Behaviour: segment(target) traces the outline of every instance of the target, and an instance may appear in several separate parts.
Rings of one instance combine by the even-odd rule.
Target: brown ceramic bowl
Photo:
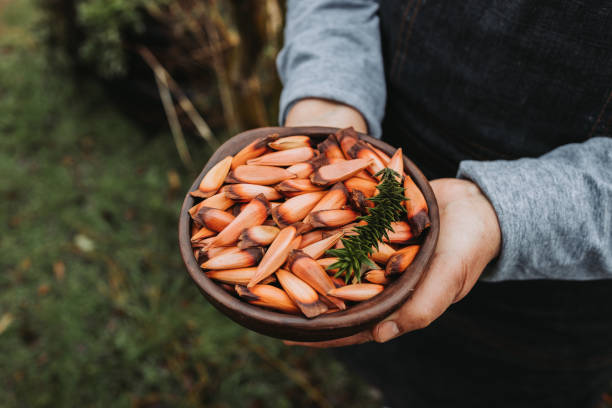
[[[431,226],[424,239],[420,250],[412,264],[401,275],[376,297],[353,306],[344,311],[321,315],[313,319],[273,311],[249,304],[231,295],[204,274],[195,259],[191,248],[190,237],[191,220],[188,211],[195,203],[194,198],[187,194],[181,210],[179,222],[179,241],[181,254],[189,274],[204,296],[218,309],[236,322],[250,329],[266,335],[283,339],[299,341],[321,341],[349,336],[372,326],[393,312],[407,300],[430,262],[439,235],[439,216],[437,202],[428,181],[418,168],[404,156],[405,169],[423,193],[428,204]],[[273,133],[278,133],[281,137],[293,135],[306,135],[321,141],[330,134],[335,133],[338,128],[316,127],[297,127],[293,128],[270,127],[255,129],[240,133],[223,144],[213,155],[192,185],[190,191],[196,190],[201,180],[211,167],[226,156],[235,154],[255,139]],[[391,156],[396,149],[385,143],[366,135],[360,134],[361,138],[369,142]]]

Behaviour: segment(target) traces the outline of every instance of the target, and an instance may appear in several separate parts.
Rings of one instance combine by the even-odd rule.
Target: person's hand
[[[440,235],[430,266],[417,286],[413,295],[404,305],[372,329],[341,339],[321,342],[307,343],[284,342],[289,345],[301,345],[315,347],[335,347],[361,343],[369,341],[385,342],[408,332],[426,327],[443,313],[449,306],[465,297],[475,284],[488,263],[499,254],[501,242],[501,233],[496,214],[491,204],[476,185],[470,181],[455,179],[439,179],[431,182],[440,210]]]
[[[349,106],[333,101],[315,98],[308,98],[297,101],[288,112],[285,123],[286,126],[325,126],[343,128],[352,126],[357,132],[367,133],[367,125],[365,120],[359,111]]]

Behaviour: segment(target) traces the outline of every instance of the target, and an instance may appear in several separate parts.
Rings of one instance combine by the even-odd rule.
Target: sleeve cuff
[[[511,279],[520,279],[523,273],[513,261],[518,258],[518,243],[525,238],[525,232],[523,226],[516,222],[517,217],[529,211],[529,205],[525,202],[525,198],[515,192],[513,188],[509,188],[512,184],[512,172],[507,162],[498,161],[492,162],[462,161],[457,174],[457,178],[467,179],[475,183],[487,197],[495,209],[500,226],[502,237],[500,256],[489,264],[481,276],[481,280],[490,281],[501,281]],[[523,275],[521,279],[526,279],[527,275]]]
[[[593,138],[584,143],[564,145],[538,158],[526,158],[510,161],[463,161],[460,165],[457,176],[475,182],[491,202],[497,214],[502,234],[502,245],[500,256],[487,267],[480,279],[492,281],[538,279],[579,280],[610,279],[612,271],[612,185],[611,181],[612,140],[608,138]]]
[[[568,184],[567,174],[556,166],[552,166],[538,159],[521,159],[513,161],[492,161],[488,162],[464,161],[460,164],[457,177],[470,180],[477,184],[493,205],[499,220],[502,237],[500,256],[489,264],[480,279],[486,281],[497,281],[539,279],[579,279],[571,265],[580,258],[578,246],[567,238],[573,235],[571,223],[563,220],[570,214],[578,217],[580,213],[577,208],[583,197],[572,197],[575,192]],[[555,265],[555,261],[561,261],[559,265]]]

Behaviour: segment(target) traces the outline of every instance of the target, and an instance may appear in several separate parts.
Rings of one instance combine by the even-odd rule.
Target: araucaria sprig
[[[379,194],[369,199],[375,206],[369,210],[367,215],[359,217],[358,220],[363,220],[367,224],[357,226],[352,230],[358,233],[341,239],[345,248],[328,250],[327,253],[331,256],[337,257],[338,261],[328,267],[329,271],[337,269],[336,276],[344,275],[346,283],[354,276],[359,283],[365,267],[377,267],[369,258],[375,248],[378,249],[379,244],[384,238],[388,239],[388,231],[393,231],[390,223],[399,221],[407,212],[402,204],[405,200],[404,189],[400,183],[398,173],[386,167],[375,175],[381,177],[381,181],[377,187]]]

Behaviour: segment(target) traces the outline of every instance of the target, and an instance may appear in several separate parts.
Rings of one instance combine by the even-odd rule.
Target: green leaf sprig
[[[364,267],[376,267],[369,257],[379,245],[383,238],[388,239],[388,231],[393,231],[390,223],[398,221],[407,213],[402,203],[406,200],[404,193],[404,189],[398,180],[400,174],[386,167],[375,175],[381,177],[381,181],[377,187],[379,194],[374,197],[367,199],[376,205],[370,209],[368,215],[357,217],[368,224],[357,226],[352,230],[358,234],[342,238],[344,248],[327,250],[327,254],[338,258],[338,261],[329,266],[328,270],[337,270],[335,277],[343,275],[347,283],[352,276],[360,283]]]

